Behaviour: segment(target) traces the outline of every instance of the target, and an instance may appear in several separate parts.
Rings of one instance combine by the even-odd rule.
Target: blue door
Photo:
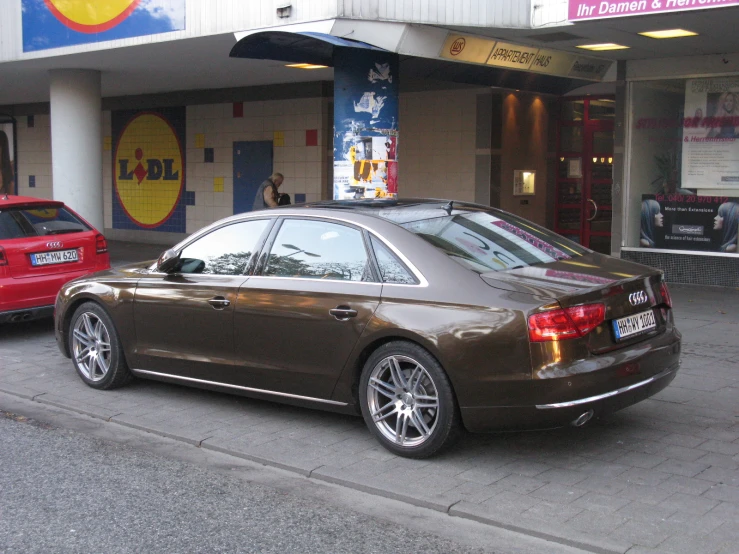
[[[251,211],[254,203],[256,193],[261,183],[273,173],[273,141],[245,141],[233,143],[233,204],[234,214]]]

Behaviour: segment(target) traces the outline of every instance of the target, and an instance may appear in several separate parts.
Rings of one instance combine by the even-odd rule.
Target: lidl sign
[[[25,52],[113,40],[175,31],[185,29],[185,10],[186,0],[22,0],[23,51]]]
[[[182,138],[184,131],[184,109],[169,109],[155,112],[114,112],[113,116],[116,139],[113,160],[113,181],[114,187],[113,228],[156,230],[176,232],[184,232],[184,210],[183,193],[185,182],[185,165]]]

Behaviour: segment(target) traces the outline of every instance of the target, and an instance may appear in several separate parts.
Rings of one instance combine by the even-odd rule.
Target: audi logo
[[[645,291],[639,291],[629,294],[629,301],[632,306],[636,306],[648,302],[648,297]]]
[[[46,247],[50,249],[59,249],[63,247],[63,243],[58,241],[54,241],[56,242],[48,242],[46,243]]]

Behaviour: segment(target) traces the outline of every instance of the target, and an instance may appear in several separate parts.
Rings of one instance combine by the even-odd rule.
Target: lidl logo
[[[181,144],[176,132],[164,117],[156,113],[140,113],[131,119],[122,131],[115,150],[114,159],[114,180],[117,197],[123,209],[130,219],[138,225],[145,227],[158,227],[168,220],[179,204],[184,179],[183,156]]]
[[[22,0],[23,48],[24,52],[155,34],[185,29],[185,12],[186,0]]]
[[[92,2],[85,0],[44,0],[45,4],[54,16],[64,25],[76,31],[84,33],[98,33],[113,28],[124,20],[134,11],[141,0],[112,0]]]

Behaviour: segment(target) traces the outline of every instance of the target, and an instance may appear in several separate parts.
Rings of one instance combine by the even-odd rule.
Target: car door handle
[[[338,320],[342,321],[351,318],[355,317],[359,314],[356,310],[352,309],[347,306],[338,306],[335,308],[329,310],[329,314]]]
[[[230,305],[230,301],[221,296],[217,296],[207,301],[211,306],[216,309],[224,309]]]

